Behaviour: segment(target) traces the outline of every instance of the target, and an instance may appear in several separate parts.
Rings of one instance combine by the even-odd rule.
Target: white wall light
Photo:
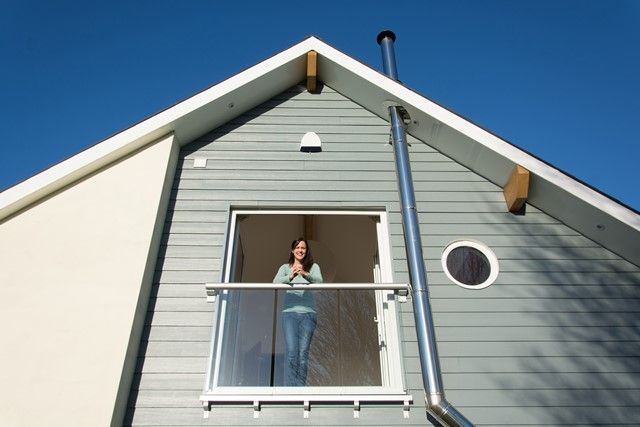
[[[312,132],[307,132],[302,138],[300,145],[300,151],[305,152],[318,152],[322,151],[321,145],[321,141],[319,137],[316,133]]]

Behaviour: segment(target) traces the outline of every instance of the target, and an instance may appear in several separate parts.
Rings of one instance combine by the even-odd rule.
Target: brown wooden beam
[[[310,92],[315,92],[317,87],[317,53],[312,50],[307,53],[307,90]]]
[[[304,215],[304,237],[308,240],[314,240],[315,238],[315,230],[314,217],[311,215]]]
[[[509,179],[504,188],[503,192],[508,210],[511,212],[515,212],[519,211],[527,200],[529,189],[529,171],[520,165],[516,165],[513,170]]]

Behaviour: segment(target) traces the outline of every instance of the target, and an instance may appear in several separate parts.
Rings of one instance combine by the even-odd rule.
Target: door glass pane
[[[376,313],[375,293],[372,289],[368,291],[340,290],[340,297],[340,352],[342,385],[363,386],[372,386],[381,385],[380,368],[380,356],[377,324],[375,323]]]
[[[222,342],[220,368],[218,386],[268,386],[272,385],[273,342],[275,293],[272,289],[264,291],[232,291],[226,296],[227,302],[225,328]]]
[[[371,290],[350,290],[304,291],[313,293],[317,313],[286,313],[282,311],[282,302],[286,291],[247,291],[231,291],[228,296],[226,328],[222,345],[218,386],[381,386],[381,380],[378,332],[375,320],[376,315],[375,292]]]

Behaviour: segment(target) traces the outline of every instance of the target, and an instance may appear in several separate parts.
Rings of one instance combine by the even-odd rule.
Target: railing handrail
[[[268,283],[206,283],[207,302],[214,302],[216,297],[221,290],[287,290],[295,289],[310,290],[394,290],[402,297],[406,297],[410,292],[410,285],[406,283],[320,283],[298,284]]]

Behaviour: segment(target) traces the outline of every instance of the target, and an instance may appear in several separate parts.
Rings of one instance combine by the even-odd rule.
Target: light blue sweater
[[[283,306],[283,312],[308,313],[316,313],[315,304],[312,291],[307,291],[296,289],[294,290],[287,290]],[[319,265],[315,263],[311,267],[308,276],[297,275],[290,280],[291,268],[288,264],[283,264],[279,269],[272,283],[298,284],[319,283],[323,281]]]

